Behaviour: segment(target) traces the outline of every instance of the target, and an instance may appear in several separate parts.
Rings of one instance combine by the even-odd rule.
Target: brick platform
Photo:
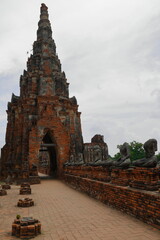
[[[34,201],[33,200],[28,198],[23,198],[25,199],[19,199],[17,205],[19,207],[29,207],[34,206]]]
[[[1,188],[7,190],[12,188],[11,187],[9,184],[0,185],[3,187]]]
[[[21,184],[21,188],[26,187],[30,188],[30,183],[26,182],[24,182]]]
[[[78,190],[82,191],[86,193],[92,197],[97,199],[108,205],[115,207],[119,210],[131,215],[160,229],[160,195],[158,191],[154,192],[139,190],[127,187],[117,186],[110,183],[106,183],[76,176],[65,174],[65,181],[69,183],[73,187]]]
[[[14,221],[12,225],[12,235],[18,237],[22,239],[25,238],[31,238],[37,236],[39,234],[41,234],[41,222],[36,219],[31,218],[33,217],[23,217],[22,219],[18,220],[19,219],[14,220]]]
[[[20,195],[32,194],[31,193],[31,188],[29,187],[21,187],[20,190]]]
[[[7,191],[3,189],[1,189],[0,192],[0,196],[2,196],[7,195]]]
[[[36,205],[30,208],[19,208],[15,207],[15,203],[17,203],[19,196],[17,193],[20,187],[13,185],[7,196],[1,198],[0,205],[1,216],[0,221],[0,239],[5,240],[14,240],[19,239],[14,236],[11,236],[11,227],[13,220],[16,216],[18,214],[22,216],[32,216],[37,219],[39,219],[42,225],[42,233],[35,238],[35,240],[160,240],[160,231],[142,222],[135,218],[123,213],[96,200],[87,196],[87,195],[74,190],[58,180],[42,180],[42,183],[38,185],[33,185],[32,188]]]

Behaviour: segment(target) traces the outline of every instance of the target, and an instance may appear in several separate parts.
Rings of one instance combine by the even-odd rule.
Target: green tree
[[[130,148],[131,160],[132,161],[146,157],[145,156],[145,152],[143,146],[143,144],[135,141],[134,141],[129,144]]]
[[[132,161],[146,157],[145,156],[145,152],[143,146],[143,144],[135,141],[133,141],[129,143],[130,151],[130,155],[131,161]],[[119,152],[115,154],[113,158],[115,160],[119,159],[121,156]],[[117,148],[121,147],[118,144]]]
[[[159,162],[160,160],[160,152],[156,155],[158,160]]]
[[[115,154],[113,158],[113,160],[118,160],[121,156],[119,152]]]

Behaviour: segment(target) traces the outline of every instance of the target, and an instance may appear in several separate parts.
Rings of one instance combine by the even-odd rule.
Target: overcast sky
[[[158,141],[158,151],[160,151],[160,0],[53,0],[47,0],[44,2],[48,7],[50,20],[53,32],[53,37],[57,47],[57,52],[62,64],[62,69],[66,74],[67,79],[70,84],[70,97],[76,96],[79,105],[79,109],[82,113],[81,117],[84,142],[90,142],[90,139],[96,134],[102,134],[109,148],[109,152],[112,156],[118,152],[117,145],[135,140],[142,143],[151,138],[156,138]],[[19,96],[19,78],[26,66],[26,62],[29,55],[27,52],[32,53],[32,45],[36,38],[37,24],[39,19],[41,0],[1,0],[0,15],[0,147],[4,146],[7,117],[6,112],[7,107],[7,103],[11,98],[12,92]]]

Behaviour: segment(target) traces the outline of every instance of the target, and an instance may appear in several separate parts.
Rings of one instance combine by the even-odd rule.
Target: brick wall
[[[130,185],[125,186],[121,186],[117,184],[112,183],[112,173],[115,180],[115,176],[112,172],[106,172],[108,176],[106,181],[104,177],[103,178],[106,168],[102,167],[95,167],[75,166],[65,168],[65,182],[72,186],[74,188],[81,191],[86,193],[92,197],[97,199],[106,204],[116,208],[123,212],[133,216],[159,229],[160,229],[160,195],[159,191],[149,191],[135,188],[128,186]],[[135,175],[132,173],[138,171],[137,176],[141,177],[140,173],[143,169],[135,169],[130,171],[130,178]],[[150,171],[153,176],[153,169],[145,169],[147,171]],[[125,175],[124,172],[126,170],[119,170],[120,172],[122,171],[122,176]],[[110,182],[109,179],[109,174],[110,176]]]

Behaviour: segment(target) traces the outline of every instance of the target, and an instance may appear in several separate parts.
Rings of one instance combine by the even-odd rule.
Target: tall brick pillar
[[[48,9],[46,5],[42,3],[40,10],[40,19],[38,23],[37,38],[33,45],[33,54],[28,58],[27,65],[27,69],[20,78],[20,96],[12,95],[11,102],[8,103],[8,110],[7,108],[8,120],[6,134],[6,143],[1,151],[1,176],[5,178],[9,175],[15,178],[22,177],[22,176],[27,178],[33,165],[38,166],[39,156],[39,150],[44,148],[49,152],[51,167],[50,172],[55,174],[59,177],[63,177],[63,164],[72,158],[75,162],[83,159],[83,140],[82,136],[80,114],[78,111],[77,101],[75,97],[69,98],[69,92],[67,80],[64,72],[61,71],[61,64],[56,52],[56,47],[53,39],[52,38],[52,32],[50,22],[48,18]]]

